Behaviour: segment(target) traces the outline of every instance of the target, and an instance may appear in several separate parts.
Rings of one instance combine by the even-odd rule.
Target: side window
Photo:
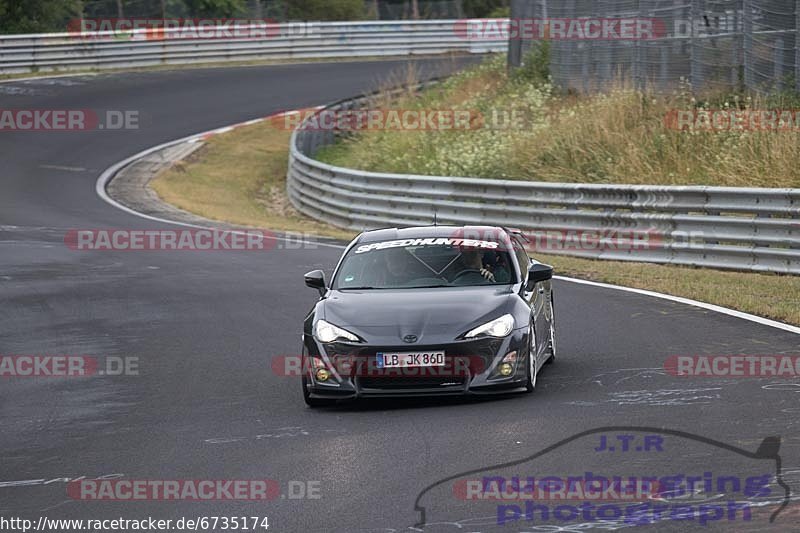
[[[524,247],[520,241],[515,235],[511,237],[513,247],[520,267],[522,281],[526,281],[529,268],[530,259]]]

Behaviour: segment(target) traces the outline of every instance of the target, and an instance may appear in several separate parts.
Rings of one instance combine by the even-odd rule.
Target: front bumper
[[[378,345],[339,343],[322,344],[308,334],[303,337],[304,366],[308,393],[314,399],[354,399],[364,397],[452,396],[504,394],[525,390],[528,355],[528,330],[524,328],[514,331],[504,339],[483,338],[432,345]],[[377,353],[445,351],[446,367],[385,370],[375,367]],[[497,368],[507,354],[517,352],[516,363],[513,373],[506,377],[500,375]],[[330,378],[323,382],[315,379],[315,371],[321,363],[330,373]]]

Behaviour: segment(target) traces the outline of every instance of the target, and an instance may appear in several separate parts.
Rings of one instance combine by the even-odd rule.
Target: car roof
[[[438,238],[487,239],[495,241],[499,239],[505,243],[509,242],[508,230],[494,226],[454,226],[438,225],[436,226],[424,226],[401,228],[391,228],[368,231],[361,234],[357,239],[357,243],[365,243],[424,238]]]

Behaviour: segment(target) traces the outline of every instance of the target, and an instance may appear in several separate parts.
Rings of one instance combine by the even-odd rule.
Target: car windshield
[[[502,243],[479,241],[461,241],[469,244],[452,244],[453,239],[437,239],[433,238],[371,243],[352,248],[342,262],[333,284],[333,288],[339,290],[453,287],[503,285],[516,283],[516,276],[511,257]]]

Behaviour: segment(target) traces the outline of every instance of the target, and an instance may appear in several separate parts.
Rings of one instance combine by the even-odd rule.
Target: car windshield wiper
[[[346,290],[377,290],[381,289],[377,287],[365,286],[361,286],[357,287],[348,287],[338,288],[337,290],[343,291]]]

